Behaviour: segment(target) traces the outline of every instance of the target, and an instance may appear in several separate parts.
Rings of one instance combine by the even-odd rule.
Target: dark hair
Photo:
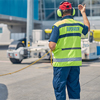
[[[73,9],[69,9],[61,11],[63,12],[63,15],[70,14],[71,14],[71,10]]]

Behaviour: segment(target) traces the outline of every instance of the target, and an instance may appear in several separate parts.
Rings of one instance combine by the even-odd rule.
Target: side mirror
[[[89,42],[93,42],[93,31],[89,31],[88,36],[88,38]]]

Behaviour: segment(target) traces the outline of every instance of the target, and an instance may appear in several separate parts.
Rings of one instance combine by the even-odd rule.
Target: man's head
[[[62,2],[61,2],[58,10],[57,11],[58,16],[61,17],[68,15],[74,15],[75,13],[75,9],[73,7],[72,9],[72,6],[70,2],[64,1]],[[74,10],[74,11],[73,13],[73,8]]]

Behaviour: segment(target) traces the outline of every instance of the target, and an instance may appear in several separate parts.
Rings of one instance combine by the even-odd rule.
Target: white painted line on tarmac
[[[95,66],[99,66],[100,68],[100,65],[98,65],[94,64],[94,65],[93,64],[88,66],[94,66],[95,68]]]
[[[37,69],[44,68],[48,69],[52,69],[54,67],[50,66],[42,66],[38,67],[34,67]]]
[[[10,63],[10,61],[0,61],[0,62],[5,63],[5,62]]]
[[[99,64],[82,64],[82,66],[95,66],[93,67],[98,66],[96,67],[100,66]]]

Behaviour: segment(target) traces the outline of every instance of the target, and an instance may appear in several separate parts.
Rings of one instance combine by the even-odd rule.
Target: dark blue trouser
[[[54,74],[53,79],[53,85],[55,93],[56,99],[57,100],[66,100],[66,85],[67,87],[68,95],[70,100],[80,100],[80,85],[79,81],[80,67],[78,66],[74,66],[72,67],[54,67],[53,70],[54,71],[53,76]]]

